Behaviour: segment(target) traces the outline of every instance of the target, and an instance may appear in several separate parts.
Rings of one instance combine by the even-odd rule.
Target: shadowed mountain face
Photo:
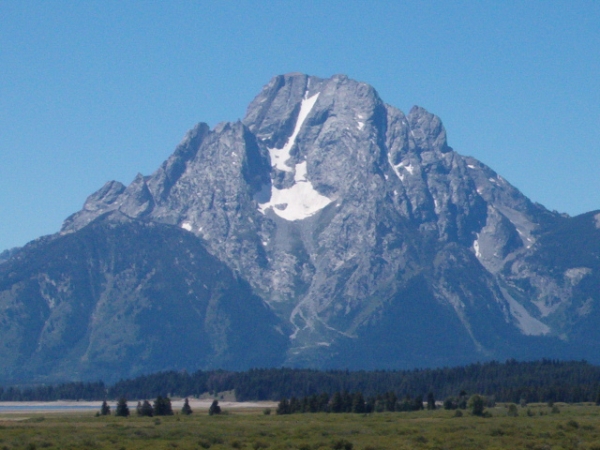
[[[199,367],[241,369],[282,363],[288,340],[281,330],[276,329],[279,321],[263,301],[252,293],[248,284],[234,276],[230,269],[207,253],[200,240],[184,230],[167,225],[132,221],[117,213],[97,220],[78,232],[31,243],[8,263],[0,265],[0,302],[3,311],[0,350],[0,362],[3,378],[11,380],[103,379],[107,380],[164,370],[195,370]]]
[[[338,75],[326,80],[294,73],[274,78],[254,100],[241,122],[196,126],[154,174],[137,177],[128,187],[112,181],[88,198],[82,210],[67,219],[60,234],[33,242],[0,265],[1,351],[3,377],[92,378],[102,370],[116,377],[169,368],[240,368],[281,365],[333,368],[401,368],[457,364],[486,359],[549,357],[586,358],[597,362],[600,285],[600,215],[592,213],[569,219],[529,200],[487,166],[448,147],[441,119],[416,106],[407,115],[383,102],[372,87]]]

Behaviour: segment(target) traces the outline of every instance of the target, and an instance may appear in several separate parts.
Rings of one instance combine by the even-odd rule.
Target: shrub
[[[458,406],[454,398],[452,397],[450,397],[445,399],[443,405],[444,409],[448,410],[452,410],[457,409]]]
[[[477,394],[475,394],[469,399],[468,406],[471,410],[472,414],[476,416],[483,416],[485,401],[483,397]]]
[[[353,444],[349,441],[345,439],[341,439],[333,443],[331,448],[334,450],[352,450],[353,448]]]
[[[219,414],[221,413],[221,409],[219,405],[218,404],[218,400],[214,399],[209,409],[208,414],[212,416],[212,415]]]

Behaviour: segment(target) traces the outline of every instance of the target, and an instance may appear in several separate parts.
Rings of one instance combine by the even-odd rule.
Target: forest
[[[359,371],[337,370],[326,371],[284,368],[254,369],[242,372],[234,372],[221,370],[188,372],[167,371],[119,381],[113,385],[107,385],[101,381],[93,382],[71,382],[53,385],[21,386],[10,386],[0,387],[0,401],[100,400],[125,398],[130,399],[154,398],[158,396],[179,397],[197,397],[206,394],[216,397],[221,392],[234,390],[236,401],[267,400],[278,401],[285,398],[306,398],[318,395],[332,396],[336,393],[359,393],[366,398],[392,394],[398,399],[426,397],[431,394],[438,400],[465,395],[480,394],[499,402],[562,402],[571,403],[600,401],[600,368],[583,361],[544,360],[528,362],[515,361],[478,363],[460,367],[390,371]]]

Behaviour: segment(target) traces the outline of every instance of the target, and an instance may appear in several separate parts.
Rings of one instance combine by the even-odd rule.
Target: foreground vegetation
[[[508,404],[486,409],[492,417],[477,417],[466,411],[458,418],[455,410],[436,409],[413,412],[386,412],[378,414],[313,414],[267,415],[261,410],[249,411],[226,410],[221,414],[209,416],[205,411],[187,415],[178,414],[158,418],[131,416],[127,418],[111,416],[94,417],[92,413],[53,414],[0,416],[0,450],[15,449],[216,449],[332,449],[336,450],[399,449],[535,449],[544,450],[577,449],[600,449],[600,407],[590,404],[567,405],[555,404],[554,409],[545,404],[530,405],[518,408],[516,417],[509,415]]]

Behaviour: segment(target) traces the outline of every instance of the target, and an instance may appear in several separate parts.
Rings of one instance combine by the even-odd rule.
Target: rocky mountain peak
[[[446,137],[446,132],[444,127],[440,118],[428,112],[424,108],[417,106],[413,106],[407,117],[408,125],[410,129],[413,144],[415,149],[419,149],[424,150],[433,149],[442,153],[448,152],[452,150],[447,144]]]
[[[274,77],[251,102],[242,121],[221,123],[212,129],[202,122],[189,131],[173,153],[152,175],[139,175],[127,186],[111,181],[87,199],[83,209],[65,220],[62,231],[70,246],[101,235],[112,252],[96,265],[93,290],[101,301],[120,295],[118,286],[126,286],[123,296],[135,304],[152,304],[154,268],[148,257],[118,256],[120,227],[129,227],[125,235],[140,237],[140,252],[151,244],[143,236],[158,236],[169,245],[170,264],[176,265],[181,297],[193,303],[200,289],[196,254],[200,248],[225,267],[246,284],[266,310],[265,317],[277,317],[276,334],[287,342],[285,354],[278,356],[286,365],[365,368],[411,367],[488,358],[531,354],[531,342],[553,352],[575,325],[600,313],[594,288],[600,269],[593,250],[580,247],[571,227],[592,242],[600,232],[593,218],[577,220],[557,215],[532,202],[486,165],[451,149],[441,119],[416,105],[407,114],[383,102],[373,87],[340,74],[327,79],[294,73]],[[44,272],[34,275],[43,302],[55,303],[68,278]],[[136,267],[144,267],[144,296],[140,293]],[[119,258],[135,265],[117,270]],[[572,241],[571,250],[559,247],[557,241]],[[61,239],[35,244],[38,251]],[[14,272],[9,259],[1,266]],[[211,328],[220,322],[213,314]],[[163,265],[156,273],[169,273]]]

